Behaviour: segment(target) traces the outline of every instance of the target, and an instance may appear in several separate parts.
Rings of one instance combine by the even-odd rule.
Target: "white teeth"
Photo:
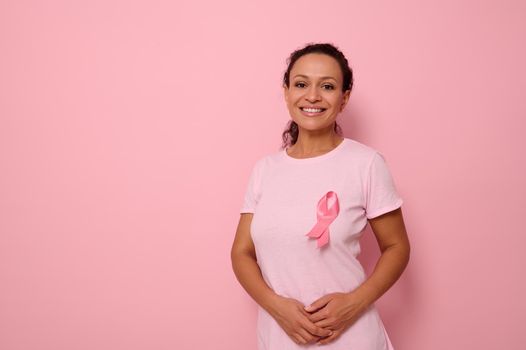
[[[306,108],[302,108],[302,110],[310,113],[317,113],[322,112],[322,109]]]

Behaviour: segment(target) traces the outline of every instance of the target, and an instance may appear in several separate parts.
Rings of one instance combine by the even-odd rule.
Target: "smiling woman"
[[[330,91],[333,94],[326,94],[320,97],[327,97],[329,102],[331,97],[338,96],[338,90],[341,91],[342,105],[340,111],[343,110],[350,96],[354,81],[352,69],[350,68],[347,60],[343,53],[334,46],[329,44],[312,44],[293,52],[288,59],[288,67],[284,74],[283,79],[284,94],[289,111],[292,111],[289,99],[301,98],[302,92],[312,93],[316,94],[316,88],[320,88],[326,92]],[[291,113],[292,118],[289,123],[288,128],[282,135],[283,141],[283,147],[295,144],[299,133],[298,126],[298,122]],[[305,116],[317,116],[319,111],[306,111],[303,109],[311,107],[321,108],[323,113],[327,108],[321,105],[307,99],[299,108],[303,111]],[[342,133],[340,128],[336,121],[334,123],[334,131],[341,135]],[[327,75],[320,73],[327,70]],[[304,74],[296,73],[300,71],[306,72]],[[318,75],[308,76],[309,73]],[[311,96],[311,99],[316,96]]]
[[[370,147],[340,135],[336,119],[348,102],[353,82],[352,72],[344,55],[332,44],[313,44],[292,53],[284,76],[283,91],[291,119],[288,130],[283,133],[283,150],[266,156],[256,162],[250,176],[231,253],[233,269],[240,283],[259,306],[257,330],[259,350],[303,349],[313,343],[326,344],[325,348],[333,350],[394,350],[374,303],[398,279],[409,260],[409,245],[401,211],[402,200],[397,191],[386,162],[381,153]],[[357,257],[360,251],[359,239],[368,223],[372,226],[382,253],[374,271],[368,279]]]

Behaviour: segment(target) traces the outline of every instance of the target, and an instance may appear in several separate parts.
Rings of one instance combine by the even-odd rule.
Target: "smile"
[[[316,116],[321,114],[327,109],[325,108],[316,108],[304,107],[300,107],[301,112],[302,111],[304,115],[311,116]]]

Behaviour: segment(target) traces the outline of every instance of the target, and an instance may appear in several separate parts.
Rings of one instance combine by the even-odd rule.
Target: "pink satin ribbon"
[[[335,219],[339,213],[339,203],[338,198],[336,193],[332,191],[328,191],[318,202],[317,209],[317,222],[311,230],[306,235],[312,238],[317,238],[317,244],[318,248],[322,247],[329,242],[329,226]]]

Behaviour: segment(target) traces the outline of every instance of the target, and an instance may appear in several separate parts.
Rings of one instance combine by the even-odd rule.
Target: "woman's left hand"
[[[318,326],[333,331],[332,335],[319,340],[317,344],[326,344],[331,342],[337,338],[352,324],[358,319],[361,314],[368,306],[365,300],[357,294],[352,292],[346,293],[337,292],[325,295],[315,301],[309,306],[305,307],[305,310],[310,313],[309,319]]]

